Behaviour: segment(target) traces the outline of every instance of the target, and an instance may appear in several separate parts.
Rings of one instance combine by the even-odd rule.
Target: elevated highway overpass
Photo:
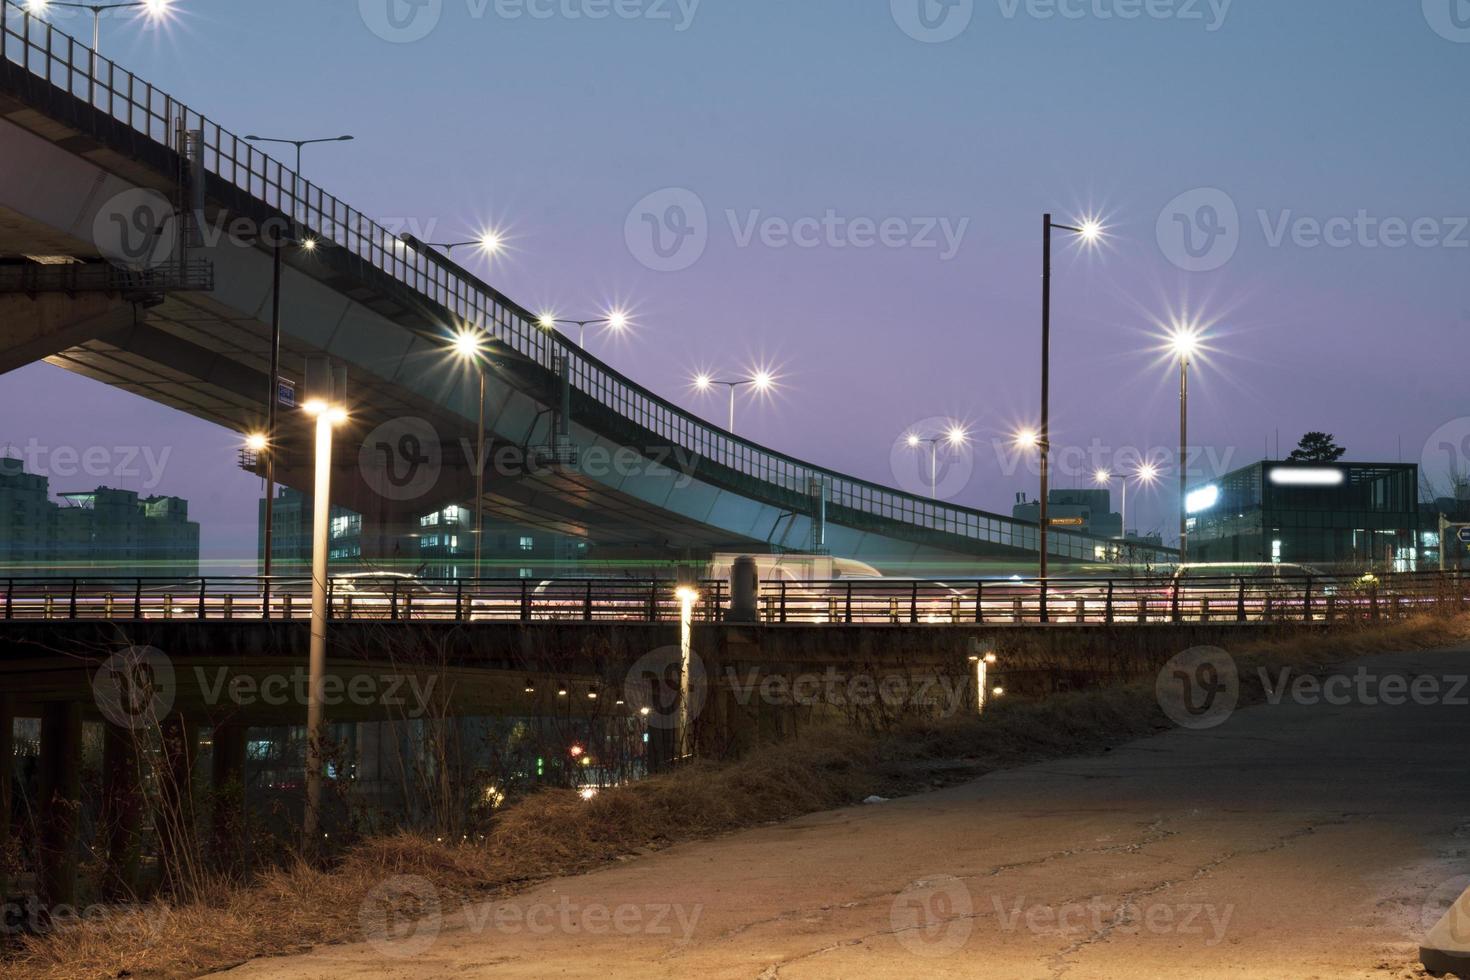
[[[103,58],[15,3],[4,0],[0,105],[0,373],[40,359],[246,434],[265,427],[273,295],[271,242],[259,229],[288,227],[317,246],[283,248],[281,377],[299,386],[307,357],[326,354],[348,367],[351,419],[336,440],[333,501],[364,515],[364,559],[386,559],[421,514],[474,498],[478,379],[446,355],[451,337],[469,328],[487,337],[487,511],[498,518],[571,536],[586,544],[589,558],[696,559],[710,551],[823,550],[892,570],[949,574],[1024,569],[1037,559],[1038,526],[993,513],[930,500],[828,470],[742,439],[679,408],[538,324],[536,316],[448,259],[412,246],[207,117]],[[1174,552],[1056,530],[1047,547],[1060,569],[1117,564],[1168,565]],[[309,491],[312,441],[300,412],[283,412],[276,449],[276,480]]]

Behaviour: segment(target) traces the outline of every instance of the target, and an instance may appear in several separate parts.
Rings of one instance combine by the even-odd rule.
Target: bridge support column
[[[10,841],[11,830],[12,786],[14,768],[14,726],[15,714],[14,699],[10,694],[0,695],[0,841]],[[0,902],[8,893],[8,884],[4,872],[4,866],[0,863]]]
[[[39,773],[40,802],[39,813],[40,822],[39,843],[41,873],[40,888],[44,901],[50,906],[75,903],[76,893],[78,812],[80,808],[81,742],[82,727],[81,707],[79,702],[57,702],[44,705],[41,719]]]
[[[104,727],[103,766],[103,797],[101,807],[101,820],[106,841],[107,859],[104,893],[108,899],[119,900],[137,896],[140,884],[142,796],[139,775],[139,749],[134,731],[107,722]]]
[[[160,880],[177,894],[186,891],[196,856],[193,783],[193,768],[197,752],[197,727],[191,720],[176,712],[167,717],[161,725],[163,765],[159,775],[159,806],[154,818],[160,861]]]
[[[211,852],[217,869],[235,874],[243,872],[245,863],[245,802],[244,769],[248,728],[240,722],[229,721],[214,725],[212,737],[211,770]]]

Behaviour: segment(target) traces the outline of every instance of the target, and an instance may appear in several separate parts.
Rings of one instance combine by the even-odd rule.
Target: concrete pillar
[[[108,723],[104,727],[103,764],[103,795],[100,818],[106,843],[107,867],[104,882],[104,893],[110,899],[124,899],[138,895],[140,884],[142,797],[139,776],[139,748],[135,731]]]
[[[247,727],[242,723],[231,721],[218,724],[213,728],[211,763],[211,851],[217,869],[233,873],[243,872],[245,863],[245,802],[244,767],[246,755]]]
[[[193,768],[197,752],[197,726],[177,712],[164,719],[161,726],[163,764],[159,774],[159,810],[153,815],[161,867],[161,880],[176,892],[185,891],[197,869],[193,863],[197,857],[193,784]]]
[[[11,837],[12,786],[14,775],[14,727],[15,713],[13,696],[0,694],[0,841],[9,841]],[[4,875],[4,866],[0,863],[0,899],[7,895],[9,884]]]
[[[76,892],[78,812],[80,807],[81,740],[82,729],[81,707],[78,702],[47,703],[42,709],[39,770],[39,842],[41,873],[40,890],[48,905],[75,904]]]

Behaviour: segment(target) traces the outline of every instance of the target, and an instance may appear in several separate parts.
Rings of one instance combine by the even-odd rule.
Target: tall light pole
[[[1039,514],[1040,576],[1044,584],[1048,574],[1048,554],[1047,550],[1048,520],[1050,429],[1049,424],[1050,364],[1050,325],[1053,228],[1080,236],[1087,244],[1095,243],[1103,234],[1102,224],[1089,218],[1078,227],[1056,223],[1049,212],[1043,215],[1043,261],[1041,405],[1040,429],[1038,437],[1040,456],[1040,510]]]
[[[26,7],[32,15],[43,15],[49,7],[59,7],[89,10],[93,17],[93,38],[91,50],[95,67],[96,56],[100,51],[100,21],[103,13],[117,9],[134,9],[141,8],[142,13],[148,17],[155,20],[162,18],[169,12],[172,0],[132,0],[128,2],[91,3],[62,0],[27,0]]]
[[[277,452],[277,427],[281,318],[281,287],[283,250],[286,245],[298,246],[306,253],[314,252],[318,245],[314,238],[294,239],[278,231],[272,243],[273,260],[272,291],[272,316],[266,413],[267,417],[266,428],[258,440],[251,440],[264,451],[266,464],[266,487],[263,526],[263,574],[265,579],[264,616],[269,619],[269,580],[273,573],[273,509],[275,489],[275,463]]]
[[[478,238],[472,240],[446,243],[426,243],[407,233],[403,233],[399,237],[403,242],[421,250],[427,248],[436,248],[443,249],[448,257],[452,258],[454,249],[463,247],[474,246],[487,255],[494,255],[499,251],[503,243],[500,234],[491,230],[482,233]]]
[[[355,137],[350,135],[323,138],[301,139],[277,138],[265,137],[257,135],[246,135],[244,139],[254,142],[261,142],[280,143],[294,146],[296,155],[294,175],[300,177],[302,168],[302,150],[304,146],[323,143],[353,141]]]
[[[696,389],[703,392],[717,386],[726,386],[729,391],[729,406],[727,431],[734,435],[735,429],[735,406],[737,389],[744,386],[751,386],[759,393],[767,392],[775,385],[775,379],[770,372],[762,370],[754,373],[751,377],[728,380],[718,380],[704,373],[696,376],[693,383]]]
[[[537,321],[542,328],[550,330],[559,325],[578,327],[578,347],[585,349],[586,328],[591,325],[601,325],[619,334],[629,326],[629,316],[621,310],[614,310],[601,317],[582,320],[559,318],[552,314],[542,314]]]
[[[318,843],[324,772],[324,683],[326,656],[331,469],[334,426],[346,420],[345,395],[345,370],[333,367],[324,357],[308,362],[306,388],[308,397],[302,408],[316,422],[315,471],[312,536],[312,579],[307,726],[306,777],[307,797],[304,818],[304,844],[308,853],[314,852]]]
[[[1191,359],[1199,349],[1200,339],[1198,328],[1183,324],[1175,324],[1170,340],[1171,349],[1178,359],[1180,368],[1180,412],[1178,468],[1179,472],[1179,508],[1180,564],[1184,564],[1188,561],[1187,490],[1188,372]]]
[[[957,424],[952,424],[946,434],[940,437],[922,437],[915,433],[910,433],[906,440],[908,447],[916,449],[925,445],[929,446],[931,458],[931,479],[930,484],[931,500],[937,500],[937,456],[939,444],[943,444],[955,449],[962,447],[968,442],[968,434],[964,428]]]
[[[474,577],[478,579],[481,574],[483,527],[486,426],[485,402],[486,396],[486,377],[484,357],[484,332],[479,329],[461,331],[456,337],[454,343],[454,351],[464,362],[474,365],[478,376],[478,436],[476,461]]]

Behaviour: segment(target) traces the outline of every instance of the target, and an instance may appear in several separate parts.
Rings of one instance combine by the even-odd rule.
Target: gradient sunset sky
[[[1059,238],[1054,300],[1052,437],[1059,453],[1076,446],[1055,485],[1085,484],[1095,456],[1114,465],[1171,451],[1177,439],[1176,376],[1157,348],[1163,323],[1181,315],[1207,325],[1210,352],[1193,377],[1190,434],[1207,452],[1202,473],[1246,464],[1316,428],[1335,433],[1353,459],[1418,462],[1428,454],[1442,483],[1447,440],[1470,452],[1470,108],[1470,4],[1460,0],[1093,0],[932,2],[927,36],[910,0],[436,0],[406,29],[425,37],[396,44],[383,0],[184,0],[162,30],[125,15],[103,22],[103,52],[234,132],[303,137],[351,132],[357,141],[307,149],[306,175],[367,214],[431,240],[466,239],[493,225],[510,247],[491,262],[457,252],[474,271],[529,307],[580,317],[626,305],[637,328],[621,339],[594,334],[589,347],[635,380],[722,423],[725,401],[690,390],[696,371],[731,374],[769,365],[781,378],[774,397],[740,403],[740,432],[771,448],[881,483],[923,491],[897,442],[927,420],[959,419],[974,437],[952,500],[1004,513],[1036,480],[1004,443],[1038,414],[1040,215],[1102,217],[1109,238],[1094,252]],[[43,364],[0,377],[0,445],[33,449],[147,446],[162,475],[50,476],[57,493],[105,484],[187,497],[202,527],[206,560],[253,560],[259,481],[235,468],[236,435]],[[676,272],[651,268],[642,213],[674,222],[668,203],[694,200],[703,211],[703,253]],[[1174,489],[1129,495],[1143,531],[1167,527]],[[832,226],[808,247],[749,230],[768,219]],[[859,247],[863,222],[888,226],[890,241]],[[89,36],[89,23],[56,14],[72,33]],[[1179,247],[1186,230],[1199,256]]]

